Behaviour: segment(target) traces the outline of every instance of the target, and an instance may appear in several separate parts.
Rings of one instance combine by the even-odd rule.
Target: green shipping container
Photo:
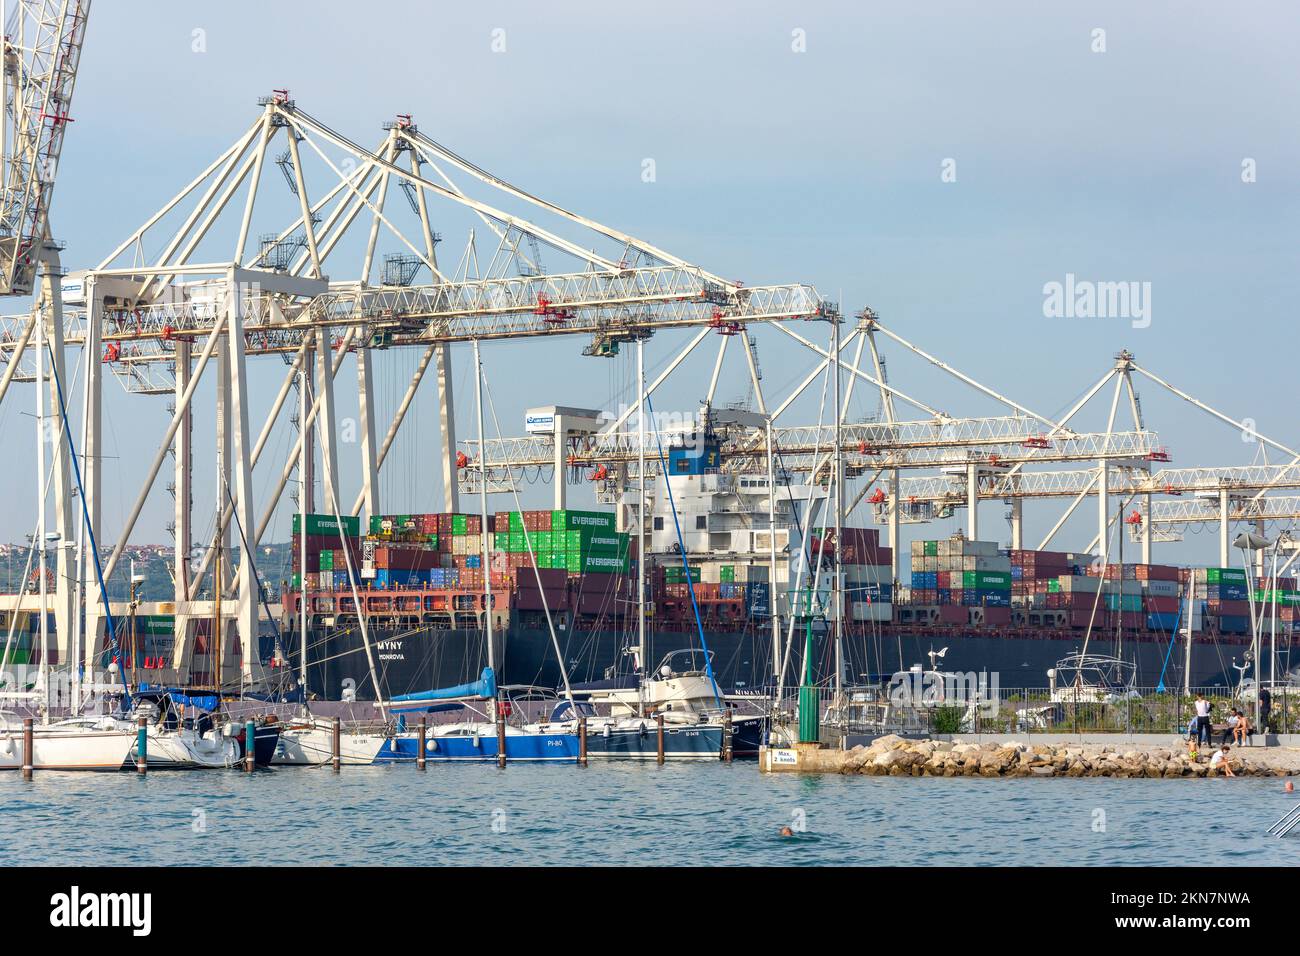
[[[1244,571],[1233,568],[1217,568],[1211,567],[1206,569],[1207,582],[1211,584],[1227,583],[1245,585],[1246,579]]]
[[[521,553],[527,551],[524,534],[522,530],[509,532],[507,551],[511,553]]]
[[[1142,600],[1141,595],[1106,594],[1105,596],[1107,609],[1113,611],[1142,611]]]
[[[563,532],[553,532],[556,537],[562,536],[565,550],[587,552],[626,553],[628,549],[629,537],[628,533],[610,532],[601,530],[580,529]],[[557,540],[556,548],[560,546]]]
[[[616,528],[615,517],[613,513],[589,511],[563,510],[551,511],[551,530],[599,530],[614,532]]]
[[[321,550],[319,558],[319,565],[318,570],[323,571],[332,571],[334,568],[334,552],[331,550]]]
[[[508,529],[510,533],[522,532],[524,528],[521,512],[516,511],[509,512]]]
[[[337,535],[339,530],[339,524],[334,515],[314,514],[308,514],[306,517],[307,535]],[[357,538],[360,534],[360,519],[352,516],[342,516],[342,524],[345,535]],[[294,513],[292,524],[292,533],[301,534],[302,515]]]
[[[136,619],[137,633],[152,636],[173,636],[175,631],[175,620],[173,615],[138,615]]]
[[[621,556],[614,554],[607,555],[595,554],[589,554],[580,559],[580,573],[627,573],[630,565],[626,555]]]
[[[735,570],[734,566],[721,566],[719,570],[719,579],[721,583],[734,583],[735,579]]]
[[[1011,584],[1011,576],[1009,572],[987,571],[964,571],[962,575],[963,589],[974,589],[1010,590]]]
[[[680,565],[673,565],[665,568],[665,583],[684,583],[686,580],[686,573]],[[690,580],[695,583],[699,583],[700,579],[699,569],[695,567],[690,567]]]
[[[452,517],[452,535],[466,535],[468,532],[468,516],[463,514],[454,514]]]
[[[926,556],[937,556],[938,552],[937,550],[938,542],[937,540],[928,540],[923,542],[923,554]]]
[[[535,532],[530,532],[534,547],[538,551],[553,551],[552,536],[552,531],[537,531]]]
[[[493,545],[495,550],[508,552],[510,549],[510,532],[494,532],[493,537]]]

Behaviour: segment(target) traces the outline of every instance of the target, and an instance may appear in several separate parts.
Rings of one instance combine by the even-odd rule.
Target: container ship
[[[995,674],[1001,688],[1046,688],[1057,663],[1084,650],[1129,662],[1136,686],[1211,687],[1235,682],[1249,648],[1251,604],[1287,650],[1300,601],[1294,578],[1279,578],[1271,592],[1251,592],[1244,569],[1102,563],[1095,555],[1005,548],[961,536],[912,542],[907,570],[872,527],[825,527],[825,489],[783,476],[732,475],[711,468],[708,444],[671,449],[666,469],[669,494],[654,494],[643,535],[625,526],[637,511],[527,510],[480,515],[441,513],[372,516],[364,528],[356,518],[310,515],[294,528],[294,578],[286,583],[281,630],[287,666],[296,674],[305,648],[308,692],[326,699],[372,699],[475,680],[487,658],[483,615],[493,614],[494,652],[502,685],[599,687],[635,680],[674,651],[707,649],[719,688],[730,694],[757,693],[798,682],[806,630],[813,630],[814,671],[825,678],[841,659],[845,684],[877,684],[900,672],[941,660],[946,672]],[[639,643],[638,579],[645,575],[646,642]],[[372,680],[360,619],[363,615],[376,669]]]

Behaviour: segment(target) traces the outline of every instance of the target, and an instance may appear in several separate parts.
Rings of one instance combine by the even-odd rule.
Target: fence
[[[956,733],[1076,734],[1093,733],[1185,735],[1195,711],[1195,701],[1198,691],[1210,702],[1212,723],[1225,724],[1233,706],[1245,712],[1257,733],[1266,729],[1257,726],[1254,696],[1244,700],[1219,688],[1192,689],[1188,696],[1179,691],[1138,688],[1127,694],[1102,695],[1092,691],[1061,688],[1054,694],[1046,688],[1008,689],[989,688],[983,695],[901,702],[882,688],[847,688],[840,700],[829,687],[818,687],[822,723],[855,732],[885,731],[935,734]],[[1271,708],[1266,721],[1268,731],[1281,734],[1300,733],[1300,689],[1280,687],[1273,690]],[[782,709],[793,715],[796,700],[792,695]]]

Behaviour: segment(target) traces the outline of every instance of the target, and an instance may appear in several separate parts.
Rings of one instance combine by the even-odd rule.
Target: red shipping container
[[[969,609],[962,605],[940,605],[938,609],[938,622],[944,624],[954,624],[963,625],[968,623],[969,613]]]
[[[1145,610],[1150,613],[1177,613],[1179,609],[1179,598],[1172,596],[1145,595],[1144,600]],[[1165,580],[1152,578],[1151,580]]]
[[[1011,609],[1008,607],[984,607],[983,612],[984,624],[991,626],[1004,626],[1009,625],[1011,618]]]
[[[516,580],[519,588],[536,590],[539,580],[543,589],[552,590],[565,587],[567,583],[567,572],[563,569],[529,568],[526,573],[517,574]],[[611,575],[592,575],[589,577],[615,577]]]

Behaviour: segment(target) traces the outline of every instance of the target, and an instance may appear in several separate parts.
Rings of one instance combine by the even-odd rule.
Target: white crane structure
[[[62,146],[68,124],[90,0],[8,0],[0,13],[3,26],[4,116],[0,118],[0,250],[0,296],[31,294],[49,234],[49,214]]]
[[[985,385],[899,335],[867,309],[845,333],[839,307],[804,283],[747,286],[514,186],[432,140],[406,114],[385,125],[373,148],[364,147],[302,110],[282,89],[262,99],[252,125],[96,265],[61,276],[55,249],[46,253],[45,289],[32,315],[0,317],[0,402],[13,384],[39,380],[30,331],[39,315],[55,377],[66,383],[67,352],[80,350],[82,484],[88,527],[102,542],[103,373],[110,372],[129,393],[167,397],[170,414],[102,570],[112,576],[170,456],[174,499],[175,679],[186,680],[195,621],[228,614],[245,648],[256,634],[260,585],[252,560],[291,481],[302,485],[301,511],[314,511],[317,468],[325,502],[340,501],[354,516],[383,513],[379,476],[430,366],[435,369],[440,444],[430,458],[441,475],[445,510],[458,512],[459,492],[486,480],[490,491],[510,490],[527,470],[550,472],[557,507],[587,468],[601,474],[596,492],[628,514],[627,495],[639,488],[637,426],[631,416],[713,334],[718,344],[699,419],[681,428],[715,428],[723,440],[723,468],[734,473],[773,471],[824,484],[836,468],[859,487],[837,522],[865,501],[889,531],[897,580],[901,523],[930,520],[966,506],[966,534],[979,538],[979,501],[1010,503],[1012,547],[1021,547],[1025,498],[1072,500],[1041,546],[1051,542],[1084,498],[1096,498],[1100,547],[1116,521],[1111,499],[1142,499],[1144,560],[1162,529],[1198,521],[1270,520],[1273,489],[1300,489],[1300,454],[1260,435],[1259,441],[1293,458],[1287,465],[1178,469],[1144,419],[1132,376],[1139,373],[1226,423],[1247,428],[1148,372],[1125,351],[1062,417],[1046,416]],[[464,442],[456,440],[451,348],[456,343],[582,335],[588,356],[605,356],[662,331],[683,331],[689,340],[621,413],[570,429],[559,415],[552,433]],[[903,390],[887,376],[882,337],[997,405],[1003,414],[964,418]],[[87,662],[101,645],[103,610],[92,562],[63,551],[54,594],[61,653],[83,597]],[[215,394],[216,470],[215,547],[197,547],[194,535],[194,410],[203,385]],[[343,494],[335,404],[340,372],[348,355],[355,356],[360,486],[354,498]],[[812,354],[813,368],[780,399],[764,392],[755,335],[763,327],[774,341]],[[375,352],[415,349],[419,359],[390,421],[377,421]],[[838,380],[832,422],[807,425],[780,422],[819,377]],[[255,421],[248,360],[276,355],[286,367],[264,420]],[[731,339],[737,339],[753,409],[722,408],[717,395]],[[53,455],[54,523],[66,542],[74,538],[68,454]],[[308,380],[289,454],[273,461],[271,437],[294,391]],[[231,640],[217,673],[235,672],[246,687],[263,679],[256,656]],[[452,266],[440,255],[441,225],[457,216],[470,222],[468,241]],[[1111,387],[1104,432],[1074,427],[1083,408]],[[880,412],[872,421],[848,421],[850,398],[863,387],[878,396]],[[243,556],[229,579],[212,574],[214,561],[238,545]],[[87,2],[63,4],[79,49]],[[36,607],[33,595],[0,598],[3,607]],[[208,577],[225,582],[219,596],[200,598]],[[56,97],[65,119],[70,80]],[[828,322],[836,327],[826,346],[817,341]],[[1133,421],[1118,425],[1121,401]],[[1068,462],[1074,470],[1040,470]]]
[[[356,356],[362,484],[351,513],[380,513],[378,473],[430,363],[437,366],[445,508],[458,510],[450,346],[454,342],[582,334],[591,337],[596,354],[663,329],[696,327],[730,331],[754,322],[833,319],[837,311],[806,284],[747,287],[708,272],[648,243],[547,202],[486,173],[421,134],[408,115],[386,124],[377,148],[369,151],[299,109],[285,90],[262,99],[255,123],[96,266],[67,276],[43,308],[58,353],[79,346],[84,356],[82,474],[89,523],[101,541],[102,371],[111,370],[129,392],[171,396],[172,414],[102,573],[112,575],[169,455],[174,458],[176,667],[182,678],[193,620],[209,618],[218,606],[232,617],[239,635],[255,635],[259,587],[251,560],[241,559],[219,602],[198,600],[199,587],[217,555],[238,542],[255,553],[299,460],[317,461],[312,434],[319,418],[321,478],[326,502],[340,492],[334,383],[346,355]],[[216,391],[218,547],[203,551],[193,541],[193,404],[206,372]],[[252,475],[303,367],[315,369],[314,395],[270,496],[254,502]],[[379,441],[370,352],[400,347],[421,349],[421,359],[398,410]],[[496,244],[483,267],[473,231],[455,270],[438,262],[436,224],[448,205],[469,213]],[[265,421],[253,431],[247,357],[280,355],[289,366]],[[12,382],[33,380],[24,316],[0,319],[1,401]],[[450,176],[461,173],[513,201],[542,209],[560,225],[547,228],[467,194]],[[230,640],[222,674],[237,665],[245,685],[261,680],[257,659]],[[92,563],[82,562],[79,574],[58,575],[59,602],[78,578],[83,594],[95,595]],[[101,634],[103,606],[90,598],[85,609],[86,634]],[[548,274],[536,261],[542,248],[568,268]],[[380,235],[404,251],[377,261]],[[290,210],[276,216],[274,232],[258,228],[276,204]],[[60,533],[72,534],[70,509],[56,509]],[[399,228],[401,205],[408,205],[415,228]],[[307,510],[313,509],[311,479],[303,482]],[[564,227],[581,231],[582,242],[560,235]],[[279,166],[286,182],[276,187],[270,166]],[[68,469],[56,461],[56,487]]]

